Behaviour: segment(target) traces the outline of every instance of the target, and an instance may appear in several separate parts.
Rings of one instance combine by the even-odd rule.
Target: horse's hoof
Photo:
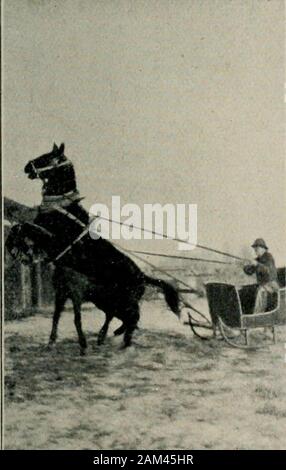
[[[124,333],[124,331],[116,330],[115,330],[113,334],[115,335],[113,336],[118,336]]]
[[[86,348],[82,349],[80,349],[80,356],[86,356],[87,352],[86,353]]]
[[[132,346],[132,342],[127,342],[129,343],[124,343],[122,344],[120,349],[123,350],[124,350]]]
[[[53,351],[51,350],[55,349],[56,344],[54,343],[56,342],[49,342],[46,347],[47,352],[48,351]]]

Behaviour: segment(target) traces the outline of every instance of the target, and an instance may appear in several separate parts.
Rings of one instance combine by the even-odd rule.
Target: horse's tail
[[[156,279],[146,275],[144,275],[144,281],[145,283],[153,286],[158,287],[163,290],[164,295],[167,303],[171,310],[178,316],[180,315],[179,306],[179,297],[178,292],[172,285],[165,281],[161,279]]]

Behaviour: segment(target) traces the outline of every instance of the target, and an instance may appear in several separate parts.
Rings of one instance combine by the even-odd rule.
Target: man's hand
[[[248,275],[251,275],[255,273],[256,271],[256,264],[252,263],[251,264],[245,265],[243,268],[244,273]]]

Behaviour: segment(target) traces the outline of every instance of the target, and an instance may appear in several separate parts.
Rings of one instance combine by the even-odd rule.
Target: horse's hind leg
[[[62,292],[58,291],[56,292],[55,305],[55,309],[53,317],[53,321],[52,328],[49,340],[49,346],[51,346],[55,343],[57,336],[58,323],[59,323],[60,316],[64,308],[65,303],[67,297]]]
[[[81,301],[78,299],[73,298],[75,299],[72,299],[74,311],[74,321],[75,325],[78,335],[80,347],[80,351],[81,355],[85,355],[87,346],[86,338],[82,330],[81,315]]]
[[[107,333],[110,321],[112,320],[113,316],[113,315],[106,314],[106,319],[104,324],[99,332],[97,342],[98,345],[100,345],[104,343]]]
[[[128,307],[126,311],[126,319],[124,323],[126,327],[124,335],[124,347],[129,347],[132,343],[132,337],[133,333],[137,326],[140,317],[139,312],[139,307],[138,303],[136,303],[131,306]]]
[[[114,335],[117,336],[118,336],[124,333],[126,329],[126,326],[123,322],[122,325],[114,331]]]
[[[118,336],[124,333],[126,329],[126,325],[123,323],[121,326],[114,331],[114,335],[117,336]],[[139,329],[138,325],[136,325],[135,329]]]

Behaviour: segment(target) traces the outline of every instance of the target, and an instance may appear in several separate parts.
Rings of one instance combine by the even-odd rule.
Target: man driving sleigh
[[[273,295],[277,293],[279,289],[277,272],[274,259],[272,255],[268,250],[268,248],[265,242],[262,238],[257,238],[252,245],[256,255],[254,263],[244,266],[243,270],[248,275],[256,274],[257,284],[257,290],[255,304],[253,313],[261,313],[267,311]]]

